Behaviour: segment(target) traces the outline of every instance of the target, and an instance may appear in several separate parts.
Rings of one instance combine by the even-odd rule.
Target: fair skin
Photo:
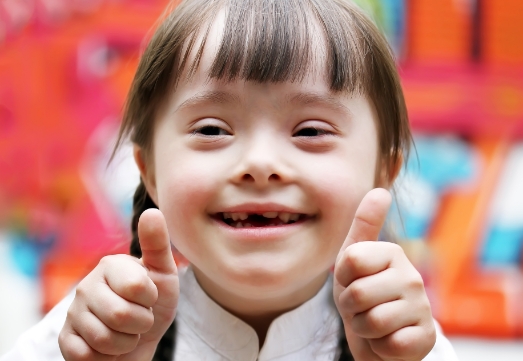
[[[59,340],[65,360],[150,360],[159,340],[175,317],[178,294],[178,280],[169,240],[191,263],[198,281],[207,294],[224,308],[254,327],[262,345],[269,324],[279,315],[304,303],[320,290],[334,264],[334,299],[343,320],[348,342],[356,360],[421,360],[434,346],[435,332],[430,309],[421,278],[398,246],[376,241],[390,203],[390,193],[375,186],[387,188],[390,184],[385,167],[394,173],[397,167],[379,163],[375,109],[365,95],[331,92],[325,79],[324,71],[310,71],[301,82],[259,83],[241,81],[223,82],[208,79],[207,75],[216,41],[211,38],[195,75],[189,80],[181,81],[158,114],[155,124],[152,147],[148,152],[135,146],[135,157],[148,191],[160,210],[147,210],[140,219],[139,234],[143,256],[140,260],[124,255],[106,257],[79,285]]]

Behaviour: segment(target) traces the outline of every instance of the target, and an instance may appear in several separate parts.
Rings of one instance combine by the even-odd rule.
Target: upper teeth
[[[265,212],[261,214],[263,217],[272,219],[278,217],[282,222],[287,223],[290,221],[298,221],[300,216],[298,213],[278,212],[274,212]],[[231,219],[234,221],[242,220],[240,221],[246,220],[249,216],[247,212],[224,212],[223,215],[224,219]]]

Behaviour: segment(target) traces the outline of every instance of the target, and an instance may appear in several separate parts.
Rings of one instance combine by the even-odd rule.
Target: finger
[[[159,209],[148,209],[142,213],[139,220],[138,227],[138,233],[140,245],[142,253],[142,259],[144,266],[148,269],[159,273],[170,274],[176,273],[176,267],[171,250],[171,245],[165,220],[163,215]]]
[[[428,330],[421,326],[408,326],[400,329],[384,337],[378,339],[370,340],[370,345],[373,351],[383,359],[397,359],[422,360],[432,349],[436,341],[436,335],[434,330]]]
[[[151,308],[147,308],[126,300],[116,294],[106,285],[102,285],[98,291],[99,296],[96,302],[89,303],[88,307],[95,316],[103,322],[106,326],[115,331],[130,334],[141,334],[150,330],[154,323],[154,317]]]
[[[373,275],[360,278],[349,284],[341,293],[338,301],[340,312],[343,318],[350,318],[359,313],[367,311],[378,305],[400,299],[402,295],[402,291],[395,281],[399,276],[399,272],[394,269],[390,268]]]
[[[416,312],[411,309],[411,304],[404,300],[399,300],[380,304],[367,311],[357,314],[349,321],[351,327],[355,334],[362,338],[371,339],[381,338],[394,332],[402,328],[415,325],[419,322]]]
[[[405,256],[402,248],[396,244],[385,242],[360,242],[347,247],[339,256],[334,271],[334,275],[338,283],[343,287],[347,287],[354,281],[360,278],[376,274],[390,268],[392,263],[396,258]]]
[[[58,341],[60,350],[65,360],[72,361],[80,360],[103,361],[112,361],[116,360],[117,356],[107,355],[102,354],[92,349],[82,337],[75,333],[70,333],[66,331],[62,331],[59,336]]]
[[[382,188],[375,188],[368,192],[362,200],[357,210],[347,237],[341,249],[341,252],[350,245],[357,242],[366,241],[373,241],[377,240],[386,218],[391,202],[391,196],[389,192]]]
[[[83,338],[92,349],[104,355],[113,355],[115,356],[128,353],[135,349],[139,341],[140,337],[139,335],[131,335],[114,331],[109,328],[100,321],[95,315],[88,311],[84,311],[79,315],[72,324],[72,328],[79,336]]]
[[[150,278],[146,269],[142,265],[141,261],[133,257],[125,255],[106,256],[101,260],[101,264],[107,263],[110,264],[105,269],[105,281],[110,288],[118,295],[126,300],[148,308],[153,306],[157,300],[158,296],[158,291],[156,286]]]

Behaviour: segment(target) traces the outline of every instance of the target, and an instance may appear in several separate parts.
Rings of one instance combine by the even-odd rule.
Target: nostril
[[[252,175],[248,174],[244,174],[242,178],[243,181],[247,181],[251,182],[254,181],[254,177]]]
[[[241,176],[241,181],[251,183],[256,183],[265,184],[268,182],[279,181],[277,182],[281,181],[281,176],[277,174],[274,173],[267,176],[267,174],[259,173],[261,174],[251,173],[246,173]]]

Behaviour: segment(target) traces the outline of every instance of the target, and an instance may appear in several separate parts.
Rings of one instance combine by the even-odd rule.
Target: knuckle
[[[138,344],[140,339],[140,335],[126,335],[125,337],[125,341],[126,341],[120,352],[123,354],[128,353],[132,351],[136,348]]]
[[[401,337],[396,332],[386,337],[386,342],[383,349],[379,352],[382,356],[395,358],[397,357],[404,356],[410,354],[410,348],[412,347],[411,343],[408,338]]]
[[[92,356],[93,358],[92,352],[86,348],[71,348],[68,350],[68,354],[69,354],[71,358],[69,359],[76,361],[89,361],[93,359]]]
[[[154,316],[151,310],[149,313],[148,311],[146,315],[144,318],[143,325],[146,331],[150,330],[153,327],[155,320]]]
[[[102,257],[99,262],[97,268],[101,268],[103,270],[102,271],[108,268],[113,268],[118,265],[124,264],[126,260],[127,256],[127,255],[118,254],[115,254],[111,255],[107,255]]]
[[[72,337],[67,331],[66,333],[63,329],[59,334],[58,338],[58,342],[59,348],[62,354],[67,360],[76,361],[84,361],[92,360],[92,354],[91,350],[87,347],[75,347],[71,346],[71,342],[70,338]]]
[[[372,310],[368,312],[366,319],[367,326],[369,330],[373,333],[378,332],[384,329],[387,325],[388,321],[386,317],[385,317],[381,314],[377,312],[373,312],[373,310]]]
[[[424,291],[425,287],[424,286],[424,281],[420,273],[416,270],[415,269],[412,273],[411,277],[409,278],[407,287],[412,290],[417,291]]]
[[[111,354],[114,350],[114,343],[115,345],[113,334],[111,331],[106,330],[104,331],[100,331],[93,335],[92,344],[91,346],[99,352],[105,354]]]
[[[429,297],[425,297],[424,303],[423,301],[421,305],[421,310],[422,314],[426,316],[431,322],[432,320],[432,310],[430,302],[428,298]]]
[[[135,297],[150,292],[149,287],[148,276],[141,274],[143,275],[138,275],[130,276],[127,282],[126,287],[127,291],[130,296]]]
[[[110,265],[114,262],[116,261],[117,256],[115,255],[109,255],[102,257],[99,262],[100,267],[104,267]]]
[[[58,341],[59,347],[63,354],[64,353],[69,353],[69,349],[68,334],[62,329],[60,333],[59,332]]]
[[[66,314],[66,319],[71,321],[75,320],[77,314],[78,313],[74,311],[73,307],[69,307]]]
[[[77,286],[75,290],[75,300],[82,299],[83,299],[91,293],[87,290],[90,288],[88,279],[84,278]]]
[[[436,330],[433,323],[431,323],[431,327],[427,330],[427,338],[425,338],[429,341],[426,344],[426,353],[429,353],[435,345],[437,339],[437,335]]]
[[[389,252],[390,252],[395,256],[400,256],[404,255],[404,251],[402,247],[396,243],[388,242],[384,242],[383,244],[387,247],[389,248]]]
[[[356,305],[364,303],[366,299],[366,291],[364,287],[360,285],[360,283],[355,281],[347,287],[348,293],[349,298],[350,302]]]
[[[357,249],[357,247],[347,247],[345,251],[344,252],[344,263],[349,269],[354,270],[361,268],[362,264],[360,253]],[[356,246],[360,244],[358,244],[353,245]]]
[[[112,327],[116,328],[120,328],[125,326],[132,322],[134,317],[133,318],[133,313],[131,309],[127,303],[118,307],[114,307],[109,314],[109,321]]]

